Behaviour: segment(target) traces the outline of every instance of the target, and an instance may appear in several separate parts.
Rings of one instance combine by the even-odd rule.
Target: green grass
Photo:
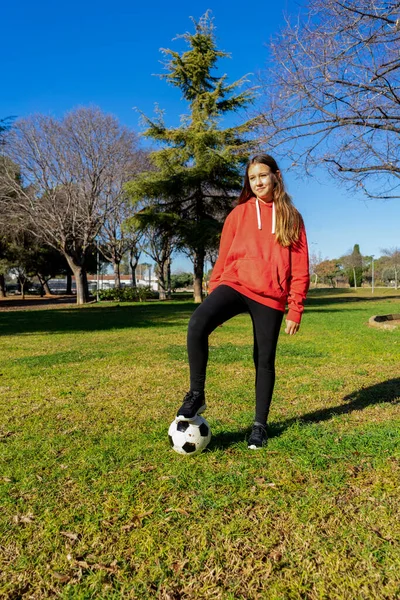
[[[400,599],[400,368],[400,329],[388,332],[367,327],[369,316],[399,312],[400,294],[391,290],[361,291],[312,290],[302,326],[298,335],[290,338],[282,332],[278,347],[276,387],[270,417],[268,447],[260,452],[250,452],[245,443],[254,412],[251,322],[246,315],[239,316],[215,331],[210,340],[210,360],[207,383],[207,418],[214,434],[208,450],[197,457],[185,458],[168,449],[167,429],[187,389],[188,373],[185,344],[187,322],[195,307],[189,302],[90,306],[0,313],[0,598],[123,599],[128,598],[176,600],[191,599]]]

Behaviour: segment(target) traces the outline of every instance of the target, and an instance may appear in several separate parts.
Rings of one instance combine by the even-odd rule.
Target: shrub
[[[131,302],[140,301],[140,302],[145,301],[149,299],[154,299],[159,296],[148,287],[140,287],[135,289],[130,287],[125,287],[123,288],[114,288],[99,290],[99,300],[104,301]]]
[[[149,299],[154,299],[158,297],[158,294],[157,294],[151,290],[151,288],[147,286],[148,287],[138,287],[138,297],[140,302],[145,301]]]

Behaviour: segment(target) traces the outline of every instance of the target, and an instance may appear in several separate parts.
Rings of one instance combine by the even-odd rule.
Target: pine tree
[[[247,160],[250,147],[249,134],[256,123],[253,119],[238,126],[219,128],[220,120],[231,111],[237,111],[245,107],[254,99],[253,90],[237,91],[245,82],[245,77],[231,84],[226,83],[227,76],[218,77],[213,74],[218,60],[229,55],[217,48],[212,20],[208,12],[197,22],[193,20],[195,32],[181,35],[189,49],[181,54],[169,49],[162,50],[167,59],[165,65],[167,73],[161,76],[169,83],[181,90],[183,97],[188,103],[190,113],[182,117],[180,126],[176,128],[167,128],[162,111],[157,111],[155,119],[144,117],[147,128],[144,135],[161,146],[149,155],[154,169],[146,172],[126,186],[134,202],[145,197],[149,202],[142,220],[148,225],[150,220],[153,226],[164,223],[167,215],[180,246],[188,251],[194,261],[194,302],[201,302],[204,261],[207,250],[215,248],[224,218],[232,207],[233,201],[241,187],[243,166]]]

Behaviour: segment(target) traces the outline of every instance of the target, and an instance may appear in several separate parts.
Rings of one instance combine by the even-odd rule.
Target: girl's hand
[[[290,320],[286,320],[285,334],[294,335],[299,330],[300,324],[296,322]]]

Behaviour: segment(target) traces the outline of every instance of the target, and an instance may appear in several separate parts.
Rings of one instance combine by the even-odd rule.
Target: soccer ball
[[[211,429],[206,419],[198,415],[192,421],[180,421],[174,420],[169,427],[168,435],[171,446],[177,453],[185,455],[195,455],[203,451],[207,446],[211,438]]]

